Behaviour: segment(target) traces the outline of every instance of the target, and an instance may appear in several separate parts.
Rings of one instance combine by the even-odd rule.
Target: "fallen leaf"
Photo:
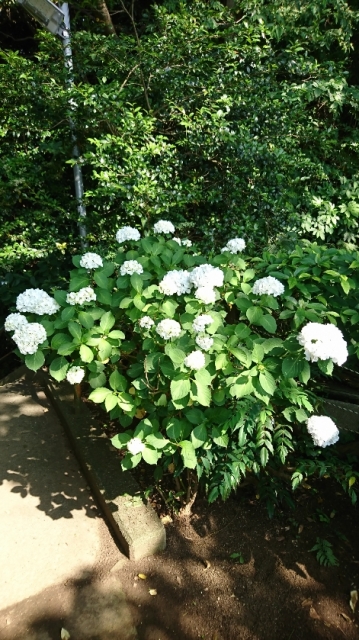
[[[138,576],[140,579],[145,580],[147,579],[147,575],[142,573],[139,573]]]
[[[61,640],[68,640],[70,639],[70,635],[68,631],[64,628],[62,628],[61,631]]]
[[[280,537],[276,537],[276,540],[280,542],[286,539],[285,538],[284,536],[278,536]]]
[[[340,614],[347,622],[351,622],[351,620],[349,616],[342,612]]]
[[[149,593],[152,596],[156,596],[157,594],[157,590],[155,589],[151,589],[150,588]]]
[[[171,517],[172,516],[166,515],[162,517],[161,516],[161,521],[164,525],[172,523],[173,521]]]
[[[298,534],[301,534],[303,532],[304,526],[301,524],[298,528]]]
[[[308,599],[303,600],[301,604],[303,607],[306,606],[310,605],[311,607],[312,603],[312,600],[308,598]]]
[[[313,619],[319,620],[320,618],[320,617],[314,608],[314,607],[311,606],[309,612],[310,617]]]
[[[350,599],[349,603],[351,610],[352,608],[352,610],[354,614],[355,610],[358,600],[358,594],[357,590],[354,590],[350,591]]]
[[[167,468],[169,472],[170,473],[174,473],[175,469],[175,467],[174,463],[170,463]]]

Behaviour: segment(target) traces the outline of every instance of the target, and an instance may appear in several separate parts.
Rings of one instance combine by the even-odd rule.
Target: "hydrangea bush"
[[[53,298],[38,290],[27,290],[18,297],[17,313],[10,314],[5,323],[29,369],[37,370],[46,363],[57,382],[66,379],[75,386],[85,379],[91,388],[90,399],[104,407],[112,420],[119,420],[119,433],[112,440],[114,446],[123,450],[122,468],[133,469],[142,459],[153,467],[157,482],[166,473],[185,477],[194,484],[200,480],[212,501],[219,496],[226,498],[247,474],[257,477],[260,489],[263,477],[271,480],[271,500],[277,495],[276,474],[291,460],[292,484],[294,488],[310,473],[334,473],[354,500],[356,474],[347,462],[336,463],[333,452],[326,459],[327,447],[339,439],[336,426],[322,411],[314,389],[318,387],[318,375],[331,375],[334,363],[341,365],[359,350],[354,336],[347,344],[337,323],[344,329],[359,317],[354,296],[352,307],[343,305],[357,281],[331,266],[336,257],[350,272],[347,254],[324,249],[298,247],[292,254],[265,254],[259,258],[243,258],[244,242],[239,238],[230,239],[219,254],[207,258],[176,237],[170,238],[176,228],[168,221],[158,221],[153,234],[142,238],[137,230],[127,226],[116,232],[119,250],[111,262],[94,253],[74,257],[68,291],[56,290]],[[351,256],[352,271],[359,266]],[[332,289],[325,295],[330,280]],[[263,492],[268,496],[268,482]]]

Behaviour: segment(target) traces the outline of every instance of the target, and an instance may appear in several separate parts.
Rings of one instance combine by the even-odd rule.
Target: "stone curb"
[[[166,545],[166,535],[165,528],[152,508],[144,503],[140,496],[140,488],[130,473],[122,471],[119,460],[114,454],[114,450],[110,442],[104,435],[100,427],[83,402],[75,406],[73,388],[66,382],[56,383],[43,371],[32,373],[25,367],[21,367],[1,381],[0,385],[11,383],[24,376],[43,384],[45,392],[52,403],[62,423],[87,480],[108,523],[117,541],[130,560],[137,560],[164,550]]]

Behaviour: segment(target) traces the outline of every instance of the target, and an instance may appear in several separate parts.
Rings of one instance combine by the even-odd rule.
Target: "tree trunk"
[[[98,10],[101,18],[101,22],[105,25],[105,30],[108,35],[117,35],[106,3],[105,0],[98,0]]]

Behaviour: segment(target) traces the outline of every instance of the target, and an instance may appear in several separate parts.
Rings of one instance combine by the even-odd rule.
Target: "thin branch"
[[[150,105],[148,93],[142,67],[141,45],[135,22],[134,15],[134,0],[132,0],[131,5],[131,13],[125,6],[123,0],[120,0],[122,5],[123,9],[126,13],[130,19],[133,29],[137,45],[140,63],[139,65],[142,84],[147,108],[150,113],[151,107]]]

